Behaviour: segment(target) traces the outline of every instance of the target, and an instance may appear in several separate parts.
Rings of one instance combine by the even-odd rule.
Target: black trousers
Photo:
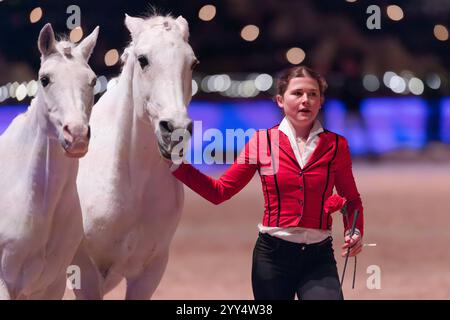
[[[295,299],[295,295],[302,300],[343,300],[343,294],[341,288],[335,260],[331,237],[319,243],[307,245],[290,242],[260,232],[253,253],[252,280],[253,293],[256,300],[291,300]]]

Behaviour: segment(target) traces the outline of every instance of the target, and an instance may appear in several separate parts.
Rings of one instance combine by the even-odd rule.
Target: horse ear
[[[85,60],[88,61],[91,55],[96,44],[99,32],[99,26],[97,26],[92,33],[81,42],[77,47],[77,48],[80,52]]]
[[[189,36],[189,28],[187,20],[180,15],[176,20],[175,20],[180,29],[182,33],[183,38],[187,43]]]
[[[141,30],[141,26],[144,21],[144,19],[136,17],[132,17],[126,14],[125,15],[125,24],[127,28],[130,32],[132,36],[132,38],[136,37],[140,32]]]
[[[39,50],[44,57],[56,52],[56,48],[55,46],[56,42],[54,32],[50,23],[47,23],[42,29],[40,32],[38,40],[38,46]]]

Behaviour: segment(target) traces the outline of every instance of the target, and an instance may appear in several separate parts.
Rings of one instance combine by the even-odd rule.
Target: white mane
[[[174,31],[182,34],[182,31],[176,22],[174,17],[169,14],[165,15],[153,14],[146,17],[142,17],[144,20],[144,28],[148,30],[154,28],[161,28],[167,31]],[[132,39],[124,50],[121,56],[122,67],[125,64],[130,53],[134,47],[134,43]]]

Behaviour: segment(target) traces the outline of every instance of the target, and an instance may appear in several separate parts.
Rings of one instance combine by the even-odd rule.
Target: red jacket
[[[347,199],[348,224],[344,218],[344,227],[346,231],[351,228],[355,209],[360,210],[356,226],[363,236],[363,209],[361,199],[356,186],[352,172],[352,166],[348,144],[345,138],[329,131],[325,131],[319,134],[320,138],[316,148],[306,164],[304,168],[300,168],[290,144],[288,137],[276,127],[268,130],[270,136],[268,140],[266,130],[258,131],[245,146],[240,155],[222,176],[217,180],[205,175],[189,164],[183,163],[172,174],[193,190],[212,203],[217,204],[229,199],[243,188],[251,179],[257,170],[260,175],[265,203],[263,226],[294,227],[301,227],[319,229],[331,229],[332,223],[332,217],[324,212],[324,201],[332,195],[334,186],[339,195]]]

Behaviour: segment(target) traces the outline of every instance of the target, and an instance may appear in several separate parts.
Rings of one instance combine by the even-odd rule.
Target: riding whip
[[[349,247],[348,249],[347,247],[347,252],[346,254],[344,266],[341,278],[341,289],[343,284],[346,268],[348,262],[349,254],[351,247]],[[350,238],[354,235],[356,224],[357,218],[358,220],[359,211],[357,210],[355,210],[354,217],[351,230],[349,236],[351,237]],[[355,257],[354,273],[353,276],[352,289],[354,289],[355,280],[356,274],[356,255]],[[345,216],[347,220],[347,226],[348,224],[348,218],[346,214]]]

